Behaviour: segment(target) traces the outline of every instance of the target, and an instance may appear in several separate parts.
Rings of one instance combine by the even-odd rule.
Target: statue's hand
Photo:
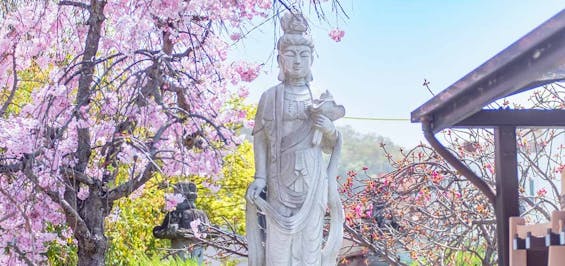
[[[336,130],[334,125],[332,121],[327,117],[323,115],[318,113],[319,114],[315,114],[314,119],[315,126],[321,130],[326,136],[334,134]]]
[[[256,199],[260,194],[266,186],[266,180],[263,178],[256,178],[249,186],[246,195],[246,199],[252,203],[254,204]]]

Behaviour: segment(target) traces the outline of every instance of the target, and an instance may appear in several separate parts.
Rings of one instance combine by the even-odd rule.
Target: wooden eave
[[[485,124],[496,125],[496,120],[489,121],[489,115],[494,115],[494,111],[480,111],[487,105],[499,99],[553,82],[565,80],[565,10],[561,10],[559,13],[496,55],[412,112],[411,117],[412,122],[421,122],[424,117],[432,121],[431,127],[434,134],[448,127],[460,127],[470,123],[478,126],[477,118],[481,118]],[[512,119],[527,120],[529,118],[518,118],[507,114],[523,116],[523,112],[511,112],[504,110],[496,119],[503,117]],[[557,123],[564,124],[560,121],[565,119],[560,110],[551,117],[558,117]],[[532,121],[537,120],[536,116],[542,114],[538,112],[528,115]],[[525,126],[530,123],[526,121]]]

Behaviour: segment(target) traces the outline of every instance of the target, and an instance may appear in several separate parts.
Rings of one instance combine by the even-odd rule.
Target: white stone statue
[[[312,79],[310,68],[313,60],[313,43],[311,37],[307,34],[308,26],[304,17],[300,14],[288,14],[282,18],[281,23],[284,33],[277,42],[278,60],[280,70],[279,79],[281,83],[264,92],[259,103],[253,131],[255,160],[255,179],[250,185],[247,191],[247,234],[249,249],[249,265],[255,266],[298,265],[336,265],[338,252],[342,245],[344,214],[337,188],[336,172],[341,146],[341,136],[334,126],[332,121],[344,116],[345,110],[342,106],[336,105],[328,91],[318,99],[313,99],[309,84]],[[330,215],[330,229],[325,241],[323,233],[326,210]],[[325,165],[321,152],[331,153],[329,164]]]

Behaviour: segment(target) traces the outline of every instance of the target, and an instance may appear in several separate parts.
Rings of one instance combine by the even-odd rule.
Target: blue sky
[[[424,79],[429,80],[431,89],[436,93],[446,88],[472,70],[557,13],[565,7],[565,1],[541,0],[490,1],[482,0],[432,0],[428,1],[376,0],[340,0],[351,19],[336,19],[330,16],[329,23],[317,20],[313,14],[304,13],[309,17],[317,53],[312,68],[314,79],[312,86],[318,90],[330,90],[338,103],[345,105],[349,117],[393,118],[408,119],[410,112],[433,96],[422,86]],[[269,22],[249,34],[245,40],[234,46],[235,57],[265,64],[265,73],[250,85],[250,102],[256,102],[262,91],[277,83],[276,77],[278,70],[273,52],[275,40],[273,23]],[[390,138],[396,143],[408,147],[418,144],[423,138],[419,124],[412,124],[408,121],[372,121],[344,119],[338,125],[348,124],[362,132],[372,132]],[[336,43],[328,37],[328,31],[337,26],[347,32],[341,42]]]

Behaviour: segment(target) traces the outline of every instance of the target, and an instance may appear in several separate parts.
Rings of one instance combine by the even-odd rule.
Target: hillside
[[[368,167],[368,172],[375,174],[388,172],[392,170],[381,144],[384,144],[386,150],[392,154],[393,158],[398,158],[401,147],[396,145],[388,138],[371,133],[362,133],[355,131],[351,126],[346,126],[337,128],[343,134],[343,144],[341,162],[338,171],[342,176],[349,170],[359,170],[364,167]]]

